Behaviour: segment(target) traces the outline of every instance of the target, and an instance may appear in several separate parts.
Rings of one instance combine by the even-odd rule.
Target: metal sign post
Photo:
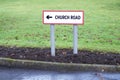
[[[74,35],[73,42],[73,54],[77,54],[78,52],[78,29],[77,25],[73,25],[73,35],[74,33],[73,37]]]
[[[55,56],[55,39],[54,30],[55,32],[54,28],[54,24],[51,24],[50,27],[51,33],[50,33],[51,45],[51,56]]]
[[[54,25],[57,24],[69,24],[73,25],[73,32],[74,36],[73,41],[73,53],[76,54],[78,53],[78,31],[77,27],[78,29],[77,25],[83,25],[84,23],[84,11],[80,10],[43,10],[42,15],[42,20],[43,24],[50,24],[50,28],[51,32],[50,34],[51,38],[50,36],[51,40],[51,56],[55,56],[55,38],[54,33],[55,29],[54,31]]]

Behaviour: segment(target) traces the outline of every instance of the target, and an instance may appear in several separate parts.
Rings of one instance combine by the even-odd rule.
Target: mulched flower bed
[[[86,50],[82,51],[78,51],[78,54],[77,55],[73,54],[73,53],[72,49],[56,49],[56,56],[54,57],[53,58],[50,54],[50,48],[43,49],[39,48],[24,48],[10,47],[6,47],[0,46],[0,57],[4,57],[16,59],[26,59],[31,60],[44,61],[53,62],[68,63],[77,63],[92,64],[101,64],[116,65],[120,65],[120,54],[114,53],[108,53],[96,52],[84,51]]]

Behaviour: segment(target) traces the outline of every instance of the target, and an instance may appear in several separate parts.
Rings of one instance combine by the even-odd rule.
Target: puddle
[[[94,72],[73,72],[69,73],[71,72],[65,72],[67,73],[63,72],[55,72],[49,71],[33,70],[17,69],[1,68],[0,69],[0,79],[3,80],[120,80],[120,73],[106,73],[102,72],[104,73]]]

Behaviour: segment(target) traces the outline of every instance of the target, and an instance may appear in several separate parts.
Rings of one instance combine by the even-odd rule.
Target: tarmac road
[[[0,67],[0,80],[120,80],[120,73],[107,73],[101,72],[103,73],[95,72],[60,72],[44,71],[38,70],[22,69],[10,68],[6,68]]]

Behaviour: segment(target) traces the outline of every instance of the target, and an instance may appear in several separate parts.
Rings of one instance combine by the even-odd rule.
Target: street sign
[[[55,56],[55,39],[54,30],[55,32],[54,25],[57,24],[72,24],[73,26],[73,33],[74,37],[73,42],[73,53],[76,54],[78,53],[78,49],[76,48],[78,48],[77,43],[78,45],[78,30],[77,25],[83,25],[84,23],[84,11],[80,10],[43,10],[42,15],[42,20],[43,24],[50,24],[50,32],[51,30],[50,35],[50,37],[51,41],[50,39],[51,43],[51,56]]]
[[[79,24],[83,25],[84,23],[84,11],[80,10],[43,10],[42,17],[43,21],[42,19],[44,25],[45,24],[73,24],[71,25],[75,24]]]

